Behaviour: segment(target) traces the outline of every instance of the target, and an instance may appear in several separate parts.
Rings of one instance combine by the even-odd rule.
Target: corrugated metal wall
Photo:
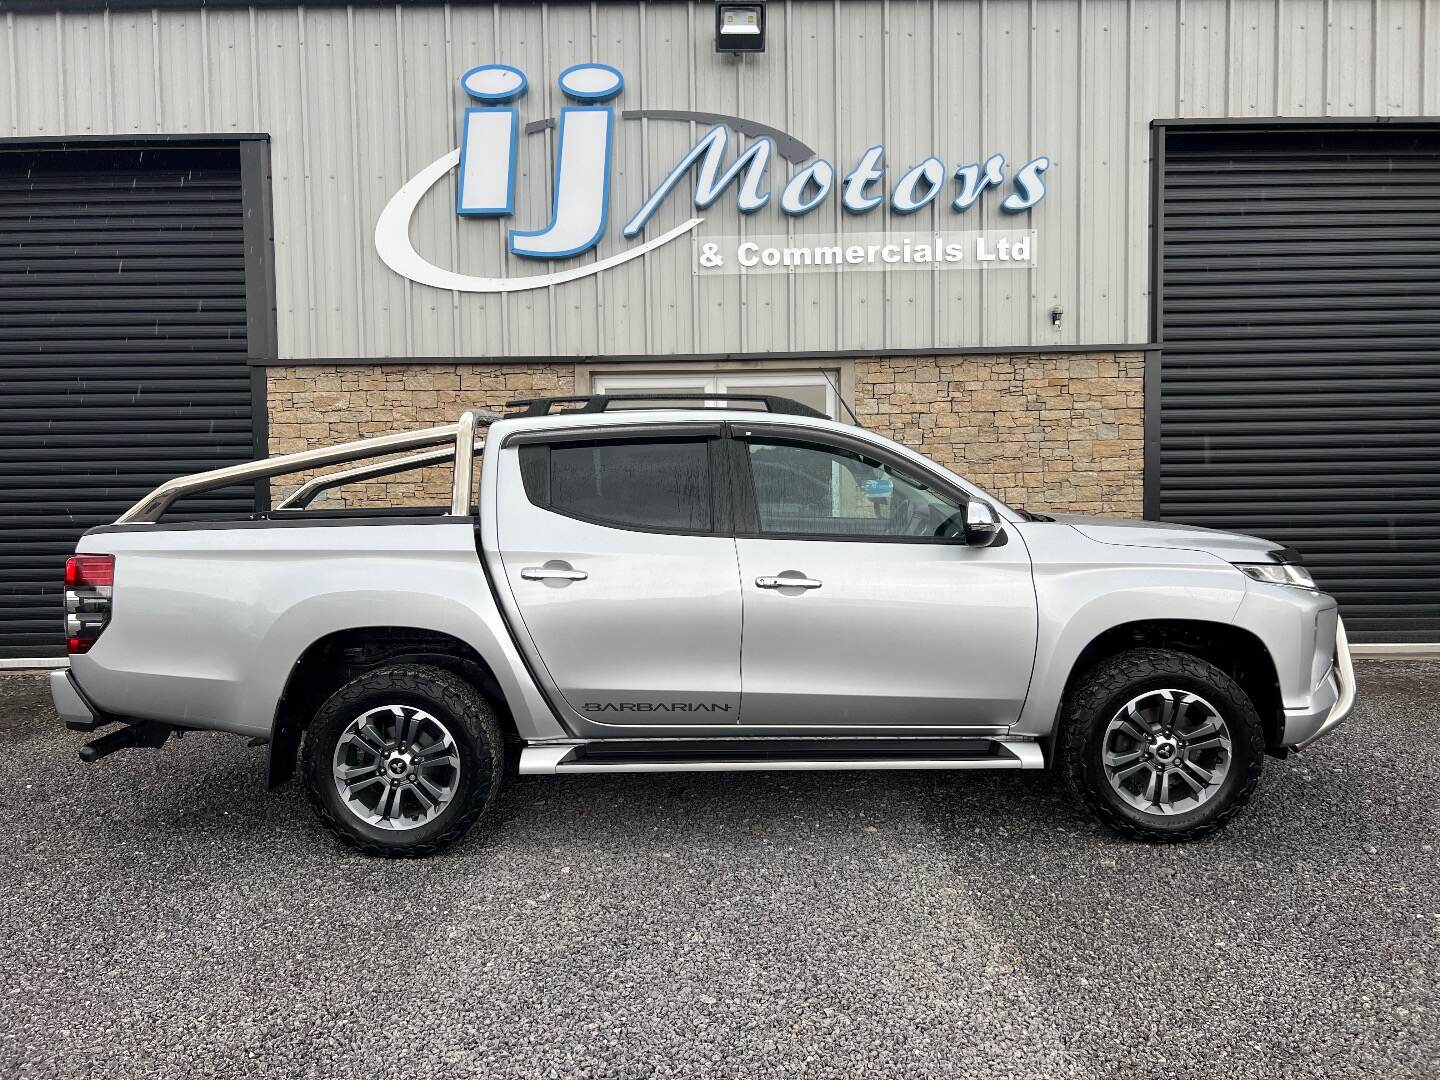
[[[1155,117],[1440,115],[1440,0],[770,0],[768,53],[739,62],[713,53],[713,7],[705,3],[389,6],[7,15],[1,61],[11,135],[266,131],[272,133],[280,356],[571,355],[1140,343],[1148,336],[1149,121]],[[885,142],[892,171],[935,153],[953,166],[1002,151],[1013,165],[1042,152],[1052,157],[1048,198],[1027,216],[1039,235],[1039,266],[1032,272],[906,272],[695,279],[684,240],[585,281],[505,296],[458,295],[405,282],[378,261],[370,239],[378,212],[405,179],[455,145],[465,101],[456,77],[476,63],[507,62],[528,71],[532,89],[520,103],[524,122],[555,116],[563,101],[553,79],[564,66],[594,59],[620,67],[628,79],[620,108],[696,109],[739,115],[789,131],[846,171],[867,145]],[[455,217],[453,187],[442,183],[419,208],[412,235],[430,260],[472,274],[535,273],[534,263],[504,257],[500,222]],[[609,235],[589,260],[626,249],[618,227],[698,133],[689,123],[622,121]],[[727,192],[699,231],[738,233],[868,231],[895,223],[889,209],[846,221],[835,196],[809,217],[786,219],[774,204],[743,220]],[[516,224],[539,228],[548,210],[554,130],[524,137]],[[994,194],[963,216],[935,206],[904,220],[903,228],[1015,227],[1026,222],[1000,212]],[[679,192],[653,221],[649,235],[690,215]],[[1058,332],[1047,314],[1056,305],[1067,313]],[[772,185],[790,169],[778,161]]]
[[[1440,305],[1440,129],[1396,124],[1357,131],[1310,125],[1260,133],[1229,127],[1168,127],[1164,146],[1162,356],[1159,368],[1158,518],[1257,535],[1299,550],[1321,587],[1338,599],[1353,641],[1440,642]]]
[[[249,461],[254,448],[252,373],[248,365],[245,202],[239,149],[168,146],[143,149],[0,149],[0,521],[0,658],[64,656],[63,566],[85,529],[110,522],[149,491],[175,475]],[[180,516],[246,513],[255,504],[249,484],[177,503]]]

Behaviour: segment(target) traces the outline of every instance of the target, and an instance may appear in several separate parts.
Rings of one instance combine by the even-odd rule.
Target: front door
[[[958,537],[965,494],[889,455],[855,448],[851,442],[773,425],[733,425],[736,471],[744,478],[737,491],[737,542],[744,620],[742,725],[771,728],[922,728],[1009,725],[1020,715],[1034,661],[1037,613],[1029,556],[1019,536],[1009,529],[990,547],[968,547]]]
[[[739,715],[741,614],[734,541],[718,520],[713,446],[719,426],[690,424],[678,428],[542,437],[507,450],[500,456],[498,540],[507,583],[524,632],[554,689],[583,724],[626,729],[736,724]]]

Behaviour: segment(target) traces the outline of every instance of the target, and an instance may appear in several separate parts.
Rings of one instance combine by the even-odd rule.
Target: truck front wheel
[[[1136,838],[1159,842],[1191,840],[1217,830],[1246,804],[1260,776],[1264,758],[1263,728],[1256,709],[1241,687],[1217,667],[1196,656],[1168,649],[1133,649],[1103,661],[1084,676],[1067,698],[1061,721],[1058,765],[1070,790],[1114,830]]]
[[[321,822],[343,842],[363,852],[389,857],[420,857],[437,853],[463,835],[493,803],[503,772],[503,739],[491,707],[470,684],[441,668],[405,663],[376,669],[354,678],[329,697],[319,709],[305,734],[302,764],[306,792]]]

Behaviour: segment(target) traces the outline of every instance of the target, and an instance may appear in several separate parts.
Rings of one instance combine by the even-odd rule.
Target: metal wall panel
[[[6,15],[0,87],[8,86],[10,135],[271,132],[281,357],[607,355],[1134,343],[1148,340],[1149,121],[1168,117],[1421,115],[1440,113],[1440,0],[771,0],[767,53],[740,61],[713,52],[713,6],[697,2],[312,6]],[[739,115],[795,134],[845,173],[865,146],[885,142],[892,175],[933,152],[953,167],[1001,151],[1014,166],[1041,152],[1052,156],[1047,198],[1027,216],[1039,235],[1039,266],[1029,273],[899,272],[694,278],[688,240],[583,281],[505,296],[450,293],[401,280],[375,256],[371,234],[382,207],[408,177],[456,145],[466,100],[456,78],[475,63],[510,62],[530,74],[522,122],[554,117],[562,103],[554,78],[565,65],[591,59],[614,63],[628,78],[618,108],[705,110]],[[796,235],[895,227],[1015,227],[993,196],[962,216],[934,206],[906,220],[885,208],[859,219],[841,213],[836,195],[811,215],[787,219],[774,203],[749,218],[735,212],[733,191],[708,211],[702,232]],[[601,246],[578,259],[591,262],[628,249],[619,226],[703,129],[692,122],[621,120],[609,228]],[[418,248],[437,264],[493,276],[537,272],[532,262],[506,257],[501,222],[455,217],[453,173],[421,205],[411,229]],[[537,228],[549,209],[555,130],[523,136],[515,226]],[[693,209],[678,191],[650,224],[651,235],[685,220]],[[772,191],[797,167],[782,160],[771,165]],[[1060,330],[1050,324],[1051,307],[1066,312]]]
[[[26,149],[0,148],[0,517],[0,658],[63,656],[63,566],[85,529],[109,522],[153,488],[179,474],[249,461],[255,439],[247,317],[245,214],[240,149],[155,146],[139,149]],[[183,515],[231,514],[253,509],[254,493],[248,486],[210,493],[176,505]]]
[[[1164,152],[1158,517],[1259,535],[1301,550],[1320,585],[1339,599],[1350,631],[1358,641],[1440,642],[1440,301],[1440,129],[1397,124],[1360,132],[1307,124],[1287,130],[1166,128]]]

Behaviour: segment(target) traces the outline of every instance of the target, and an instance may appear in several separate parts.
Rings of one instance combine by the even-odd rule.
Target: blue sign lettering
[[[504,64],[486,64],[466,70],[459,84],[476,105],[465,109],[459,146],[421,171],[392,198],[376,225],[376,250],[392,269],[422,283],[463,291],[500,292],[539,287],[594,274],[675,239],[702,223],[698,217],[615,256],[563,271],[517,278],[481,279],[442,269],[422,259],[409,240],[409,221],[421,197],[450,170],[457,170],[456,214],[467,217],[513,217],[520,122],[519,102],[529,86],[525,72]],[[538,230],[508,229],[508,251],[520,257],[549,260],[572,258],[595,248],[606,232],[617,116],[613,102],[624,90],[623,73],[608,65],[588,62],[567,68],[558,75],[559,88],[573,103],[562,107],[557,121],[553,198],[547,223]],[[637,239],[677,187],[693,174],[695,208],[708,209],[732,186],[738,211],[751,215],[768,205],[772,195],[767,175],[779,141],[790,160],[802,162],[780,188],[779,207],[787,215],[803,217],[825,204],[837,187],[837,170],[829,160],[815,156],[794,136],[747,121],[721,117],[749,132],[753,140],[726,165],[731,127],[715,122],[671,168],[622,227],[625,238]],[[959,164],[952,170],[940,156],[929,156],[898,175],[887,195],[896,214],[912,214],[946,196],[952,211],[963,214],[989,189],[1001,189],[1008,183],[1005,156],[996,152],[980,163]],[[840,204],[851,215],[866,215],[887,201],[885,146],[873,145],[861,152],[838,185]],[[1021,213],[1035,207],[1047,194],[1044,176],[1052,161],[1042,154],[1015,169],[999,206],[1007,213]],[[714,114],[664,112],[657,119],[714,119]],[[754,133],[757,127],[776,136]]]

